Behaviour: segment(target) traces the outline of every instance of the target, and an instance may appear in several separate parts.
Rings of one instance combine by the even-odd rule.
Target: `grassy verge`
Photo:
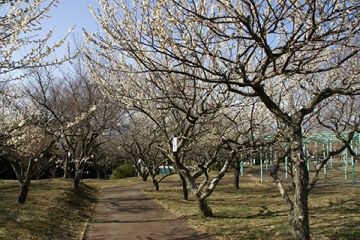
[[[285,203],[274,186],[271,181],[267,181],[263,184],[259,183],[259,179],[250,175],[241,178],[241,185],[239,190],[235,190],[231,184],[231,175],[229,174],[213,194],[208,201],[216,217],[212,218],[204,218],[200,215],[193,198],[188,201],[182,200],[181,189],[177,182],[176,175],[160,184],[161,190],[158,192],[151,191],[150,184],[144,192],[157,199],[170,210],[187,219],[190,223],[196,227],[218,236],[222,239],[273,239],[280,240],[291,239],[288,226],[287,208]],[[324,180],[325,184],[320,184],[310,195],[310,220],[312,235],[313,239],[322,240],[336,239],[343,240],[351,240],[360,239],[360,189],[359,184],[353,184],[349,182],[340,183],[337,181],[333,183],[329,180]]]
[[[139,179],[141,178],[133,177],[129,177],[131,178],[113,179],[107,180],[89,179],[85,179],[83,182],[87,184],[87,185],[97,189],[102,188],[112,187],[119,186],[123,186],[136,185],[141,184],[142,180]]]
[[[16,203],[18,192],[18,186],[16,181],[0,180],[0,239],[4,239],[8,240],[15,239],[78,239],[83,229],[84,224],[91,214],[90,209],[92,204],[95,200],[97,189],[89,186],[85,184],[81,186],[80,190],[76,192],[73,190],[72,181],[63,179],[48,180],[32,181],[28,198],[26,203],[22,205]]]
[[[182,200],[182,193],[180,183],[176,175],[170,177],[160,184],[160,192],[154,192],[150,181],[145,184],[145,193],[157,199],[171,211],[186,218],[191,224],[200,229],[216,235],[223,239],[276,239],[282,240],[291,239],[288,229],[287,214],[287,208],[284,202],[279,196],[278,191],[267,177],[262,185],[259,181],[258,176],[247,174],[241,178],[241,190],[234,190],[231,184],[232,179],[230,174],[223,180],[209,200],[209,204],[212,208],[215,215],[215,218],[203,218],[199,213],[196,203],[192,197],[189,202]],[[74,192],[71,180],[58,179],[50,180],[33,181],[31,187],[27,203],[23,205],[17,204],[18,184],[14,181],[8,181],[0,180],[0,239],[8,240],[17,239],[77,239],[84,228],[84,224],[91,214],[90,208],[95,199],[98,189],[102,188],[125,185],[141,184],[140,180],[136,178],[102,181],[94,180],[85,180],[80,192]],[[334,180],[329,178],[320,182],[310,195],[310,217],[313,239],[326,240],[351,240],[360,239],[360,183],[353,184],[349,181],[342,181],[338,178]]]

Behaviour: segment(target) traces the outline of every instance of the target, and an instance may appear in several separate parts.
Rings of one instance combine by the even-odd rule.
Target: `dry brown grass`
[[[8,240],[15,239],[78,239],[83,230],[85,221],[89,218],[91,205],[95,200],[97,190],[86,185],[82,185],[80,191],[74,192],[71,180],[57,179],[52,180],[48,180],[32,181],[27,202],[22,205],[16,203],[18,191],[18,186],[16,181],[0,180],[0,239]]]
[[[217,236],[222,239],[269,239],[284,240],[291,239],[287,219],[287,207],[268,175],[262,185],[259,180],[258,171],[255,166],[253,169],[247,168],[245,174],[241,179],[240,190],[235,190],[232,186],[232,177],[230,172],[223,180],[209,200],[209,204],[212,208],[215,215],[215,218],[204,218],[200,215],[193,197],[188,201],[182,200],[180,181],[175,174],[161,182],[159,192],[152,191],[152,184],[148,182],[144,184],[145,192],[157,199],[170,210],[185,218],[194,226]],[[85,180],[81,191],[77,193],[73,192],[72,181],[60,179],[33,181],[30,190],[28,201],[24,206],[16,203],[18,188],[16,181],[8,181],[0,180],[0,239],[77,239],[84,226],[84,222],[90,217],[90,206],[95,201],[96,189],[118,185],[124,185],[141,184],[141,180],[134,178],[104,181],[92,180]],[[312,238],[316,240],[360,240],[360,182],[353,184],[350,178],[346,182],[341,169],[332,169],[325,180],[323,174],[319,183],[309,196]]]
[[[236,191],[231,184],[232,178],[230,172],[208,201],[214,212],[215,218],[204,218],[200,215],[193,197],[188,201],[182,200],[181,189],[175,175],[160,185],[161,190],[157,192],[151,191],[151,184],[147,185],[145,192],[162,202],[166,207],[187,219],[191,224],[223,239],[272,239],[280,240],[291,239],[288,225],[287,206],[269,177],[265,177],[265,182],[261,184],[254,168],[249,176],[250,168],[241,180],[240,189]],[[360,240],[360,183],[353,184],[351,180],[346,181],[342,180],[342,173],[333,170],[328,172],[328,178],[320,180],[317,186],[311,193],[309,197],[310,219],[312,238],[316,240],[336,239],[343,240]]]

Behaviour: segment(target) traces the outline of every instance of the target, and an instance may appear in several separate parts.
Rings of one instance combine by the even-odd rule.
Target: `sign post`
[[[174,153],[177,152],[177,137],[173,137],[172,142],[172,150]]]

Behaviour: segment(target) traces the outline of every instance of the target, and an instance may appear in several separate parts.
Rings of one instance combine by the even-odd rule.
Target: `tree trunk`
[[[147,172],[138,172],[138,175],[141,176],[142,180],[145,182],[146,182],[148,177],[149,177],[150,174]]]
[[[78,189],[80,185],[81,175],[81,170],[75,170],[74,181],[74,188],[77,189]]]
[[[240,175],[240,161],[236,161],[235,163],[236,165],[234,167],[234,183],[233,181],[234,187],[235,189],[239,189]]]
[[[28,164],[27,169],[25,173],[25,177],[22,173],[21,176],[22,174],[21,178],[24,180],[19,180],[19,177],[18,179],[20,182],[20,191],[18,199],[18,203],[23,204],[25,203],[28,195],[30,185],[31,177],[32,166],[34,161],[31,159]]]
[[[203,216],[208,217],[213,217],[213,214],[211,209],[208,205],[206,201],[206,199],[198,198],[198,205],[200,210],[203,215]]]
[[[70,177],[69,170],[69,165],[68,167],[69,163],[69,159],[67,158],[65,159],[64,168],[64,173],[63,177],[65,178],[69,178]]]
[[[179,173],[180,178],[182,182],[183,195],[183,199],[186,200],[188,200],[188,193],[187,184],[185,179],[181,173]]]
[[[155,191],[159,191],[159,182],[155,179],[153,178],[152,182],[153,182],[154,189]]]
[[[240,175],[240,170],[235,168],[234,171],[234,187],[235,189],[239,189]]]
[[[307,188],[308,184],[305,179],[308,178],[307,166],[303,163],[299,164],[301,165],[295,164],[294,183],[295,183],[294,200],[294,209],[290,218],[290,222],[292,229],[293,236],[297,240],[306,240],[310,239],[309,219],[308,206],[308,193]]]
[[[100,169],[96,168],[97,178],[99,181],[101,177],[101,174]]]
[[[302,138],[301,127],[297,127],[293,132],[291,142],[291,151],[290,155],[293,162],[295,168],[294,175],[294,180],[293,178],[295,188],[294,191],[294,208],[289,217],[292,232],[294,239],[299,240],[309,240],[310,238],[309,220],[308,205],[308,192],[309,174],[307,168],[306,162],[303,155],[302,148]]]
[[[24,182],[25,183],[20,184],[20,192],[18,198],[18,203],[20,204],[24,204],[26,201],[28,195],[30,183],[30,179],[29,179]]]

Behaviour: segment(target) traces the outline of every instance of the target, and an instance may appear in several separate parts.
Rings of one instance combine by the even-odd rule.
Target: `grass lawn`
[[[182,192],[176,174],[161,183],[159,192],[152,191],[150,182],[146,188],[145,193],[157,199],[167,208],[171,211],[186,218],[191,224],[198,228],[224,239],[291,239],[288,224],[288,208],[270,178],[266,178],[264,184],[260,183],[258,177],[246,174],[241,178],[240,189],[236,190],[231,186],[232,179],[230,172],[207,201],[214,212],[215,218],[204,218],[199,213],[196,203],[192,197],[189,202],[182,200]],[[360,240],[360,183],[353,184],[349,181],[341,181],[337,178],[333,180],[330,179],[332,173],[330,172],[327,180],[322,179],[309,195],[310,221],[313,240],[337,239],[342,240]]]
[[[205,218],[200,215],[194,198],[190,195],[190,201],[183,201],[180,181],[177,175],[173,175],[160,183],[160,191],[156,192],[152,190],[152,185],[150,181],[143,183],[139,178],[132,178],[117,180],[85,180],[80,192],[76,193],[73,191],[72,180],[59,179],[32,181],[27,203],[22,205],[16,203],[19,188],[16,181],[0,180],[0,239],[8,240],[15,239],[78,239],[84,228],[84,224],[91,214],[90,208],[95,199],[99,189],[112,186],[142,184],[145,193],[159,200],[161,204],[176,214],[186,219],[197,228],[217,236],[221,239],[270,239],[283,240],[292,239],[289,231],[287,214],[288,210],[285,203],[269,177],[265,177],[265,183],[260,183],[256,168],[247,168],[244,177],[241,177],[240,190],[235,190],[232,185],[232,178],[231,171],[227,174],[208,201],[214,213],[215,218]],[[310,221],[313,240],[360,240],[360,185],[358,180],[354,185],[350,179],[345,181],[342,171],[333,170],[328,172],[327,179],[323,176],[317,186],[310,194]],[[360,172],[355,175],[360,176]]]
[[[90,208],[95,199],[97,191],[96,188],[85,185],[81,185],[80,191],[74,192],[72,179],[53,179],[49,180],[32,181],[27,201],[24,205],[17,204],[17,199],[19,188],[16,181],[0,180],[0,239],[8,240],[15,239],[52,239],[78,239],[81,233],[84,229],[84,224],[91,214]]]

